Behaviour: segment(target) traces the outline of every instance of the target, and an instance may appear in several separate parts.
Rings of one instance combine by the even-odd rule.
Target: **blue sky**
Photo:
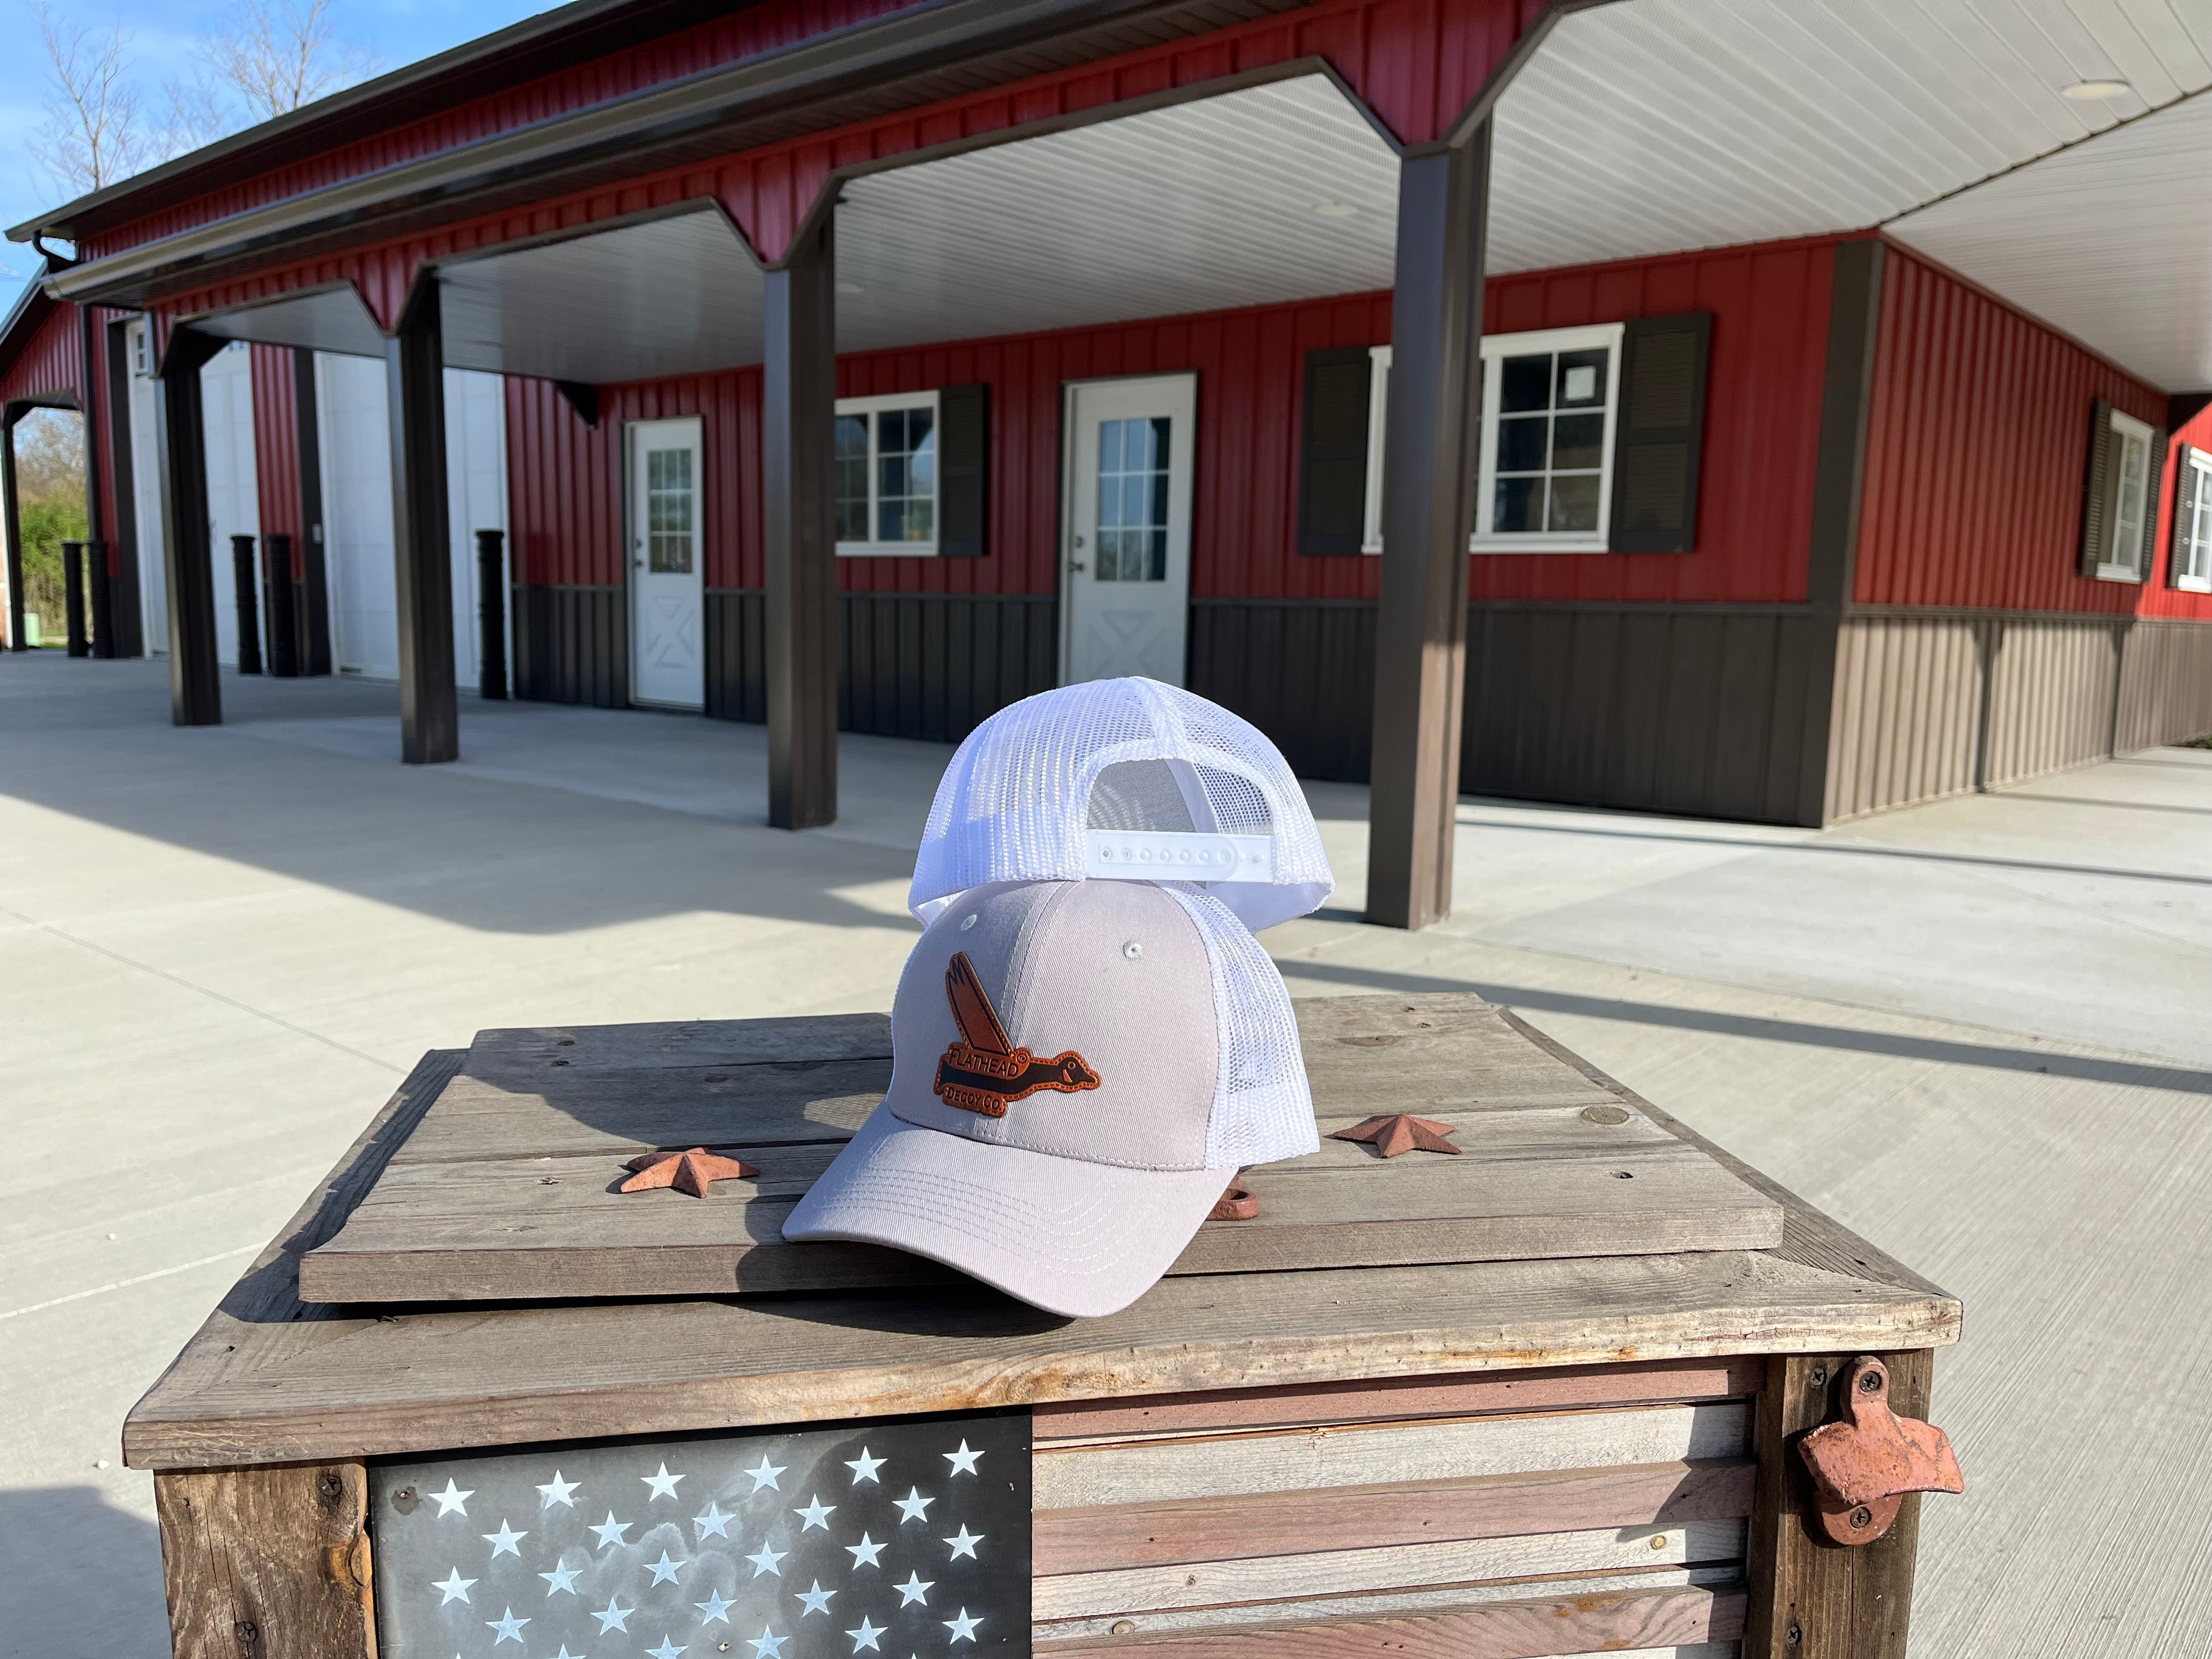
[[[45,51],[36,21],[22,0],[0,0],[0,59],[11,66],[0,87],[0,228],[21,222],[67,197],[42,175],[27,145],[37,131],[47,85]],[[374,52],[384,70],[395,69],[549,8],[532,0],[336,0],[337,36]],[[148,102],[158,101],[160,83],[192,65],[200,33],[217,26],[229,8],[229,0],[57,0],[57,15],[103,30],[118,19],[131,42]],[[26,245],[0,241],[0,311],[12,303],[36,265],[37,255]]]

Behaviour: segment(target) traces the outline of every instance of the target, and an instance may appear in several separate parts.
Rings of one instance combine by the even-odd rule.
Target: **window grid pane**
[[[1497,360],[1499,414],[1492,453],[1494,479],[1489,530],[1498,534],[1595,533],[1601,510],[1603,444],[1608,404],[1609,346],[1515,356]]]
[[[2187,480],[2193,490],[2189,532],[2185,550],[2178,550],[2175,557],[2183,559],[2180,574],[2200,581],[2212,576],[2212,472],[2191,464]]]
[[[1100,422],[1095,566],[1096,579],[1102,581],[1165,581],[1166,572],[1170,421],[1168,417],[1143,417]]]
[[[691,451],[687,447],[670,450],[649,450],[647,454],[647,547],[648,572],[658,574],[690,574],[694,565],[694,500]]]

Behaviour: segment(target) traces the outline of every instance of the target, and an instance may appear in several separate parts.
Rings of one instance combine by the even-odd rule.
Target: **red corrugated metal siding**
[[[291,349],[255,344],[250,348],[260,534],[264,538],[279,532],[293,537],[293,574],[301,575],[303,533],[294,355]]]
[[[1470,594],[1479,599],[1772,603],[1804,599],[1835,241],[1825,238],[1493,279],[1486,292],[1486,331],[1495,333],[1588,325],[1698,310],[1714,313],[1696,550],[1688,554],[1486,556],[1473,559]]]
[[[1426,0],[1338,0],[1286,15],[1224,30],[738,156],[718,165],[648,175],[625,185],[440,229],[433,234],[281,269],[165,300],[161,308],[176,317],[334,281],[353,282],[380,322],[391,328],[422,262],[688,200],[719,199],[764,257],[777,258],[832,167],[908,154],[920,148],[1309,56],[1324,58],[1409,143],[1429,139],[1448,125],[1540,7],[1535,0],[1483,0],[1440,10]],[[143,222],[88,243],[96,256],[140,241]],[[180,229],[198,217],[163,224]]]
[[[1887,261],[1855,593],[1860,604],[2118,614],[2212,615],[2212,605],[2164,588],[2162,562],[2153,584],[2103,582],[2076,573],[2081,491],[2090,408],[2097,397],[2157,427],[2164,423],[2165,397],[2068,338],[1951,274],[1893,244]]]
[[[0,403],[67,392],[82,407],[81,389],[83,364],[81,311],[75,304],[58,306],[15,358],[0,371]]]
[[[1299,304],[851,356],[839,363],[840,395],[858,396],[982,382],[990,386],[993,452],[990,553],[982,559],[865,559],[840,566],[848,591],[1048,594],[1056,589],[1063,385],[1073,380],[1194,371],[1199,377],[1200,429],[1194,505],[1194,596],[1371,599],[1380,572],[1375,559],[1304,557],[1296,553],[1296,472],[1304,353],[1316,348],[1378,343],[1389,338],[1389,295],[1372,294]],[[1783,603],[1802,599],[1832,242],[1819,241],[1504,279],[1492,283],[1487,304],[1492,328],[1546,328],[1704,307],[1716,312],[1698,551],[1689,555],[1480,556],[1472,561],[1476,598]],[[510,465],[516,542],[531,581],[595,584],[620,582],[620,426],[624,420],[700,415],[709,451],[708,580],[712,586],[760,586],[758,370],[605,388],[599,428],[590,430],[546,383],[509,382]]]
[[[2182,591],[2167,585],[2172,550],[2176,453],[2184,442],[2197,449],[2212,450],[2212,404],[2181,425],[2173,434],[2161,489],[2160,551],[2150,580],[2141,591],[2136,611],[2139,616],[2212,621],[2212,596]]]

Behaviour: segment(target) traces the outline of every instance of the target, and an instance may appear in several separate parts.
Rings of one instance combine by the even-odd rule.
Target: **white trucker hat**
[[[849,1240],[890,1246],[941,1261],[1054,1313],[1094,1316],[1121,1310],[1151,1287],[1182,1252],[1241,1166],[1316,1152],[1317,1132],[1289,997],[1278,971],[1243,925],[1215,900],[1193,889],[1114,881],[987,884],[941,911],[910,955],[894,1002],[892,1079],[887,1097],[784,1222],[787,1241]]]
[[[1195,694],[1144,678],[1086,682],[1039,694],[999,710],[969,734],[945,772],[925,824],[908,904],[925,924],[963,892],[990,882],[1101,878],[1196,881],[1255,931],[1310,912],[1326,902],[1335,886],[1310,808],[1280,751],[1251,724]]]

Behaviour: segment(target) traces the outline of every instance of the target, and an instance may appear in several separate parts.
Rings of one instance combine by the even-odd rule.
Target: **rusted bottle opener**
[[[1826,1534],[1839,1544],[1861,1545],[1881,1537],[1894,1522],[1905,1494],[1918,1492],[1962,1492],[1964,1479],[1946,1434],[1928,1422],[1896,1416],[1889,1407],[1889,1375],[1878,1358],[1859,1357],[1847,1367],[1842,1382],[1844,1419],[1814,1428],[1800,1441],[1800,1452],[1814,1479],[1818,1520]]]

